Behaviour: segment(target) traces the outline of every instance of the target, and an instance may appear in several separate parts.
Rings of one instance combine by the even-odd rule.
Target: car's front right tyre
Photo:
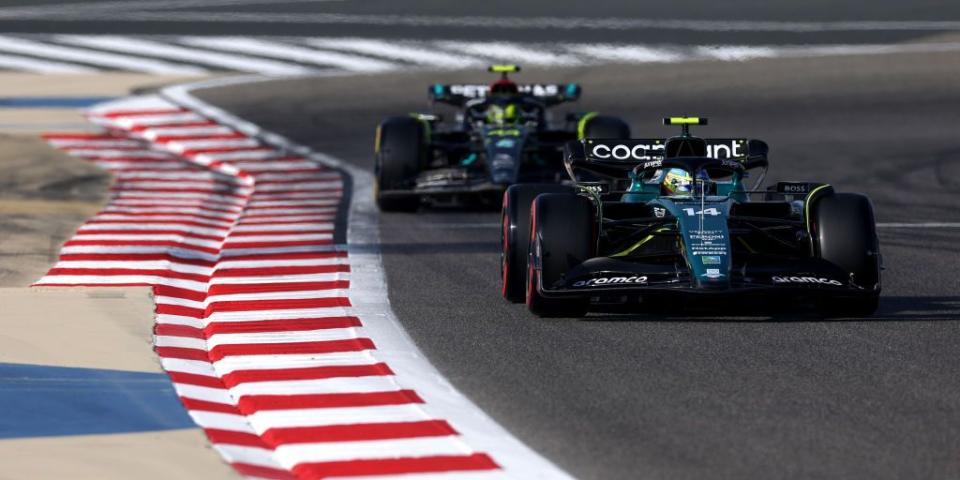
[[[564,285],[565,276],[571,268],[594,256],[596,252],[596,244],[594,206],[588,198],[573,193],[559,193],[538,195],[531,206],[531,230],[527,272],[526,304],[531,313],[543,317],[583,317],[588,311],[588,295],[555,297],[544,295],[542,291]]]
[[[420,198],[411,192],[410,195],[396,195],[397,191],[409,190],[413,179],[421,170],[427,152],[423,124],[417,119],[410,117],[394,117],[386,120],[378,128],[375,150],[375,200],[381,211],[394,212],[408,212],[417,210],[420,204]],[[393,192],[393,195],[384,192]]]

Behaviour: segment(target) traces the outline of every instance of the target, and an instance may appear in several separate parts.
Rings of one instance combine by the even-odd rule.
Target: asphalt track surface
[[[772,31],[755,22],[902,22],[909,21],[932,22],[960,20],[960,3],[940,0],[877,0],[866,3],[861,0],[810,0],[802,2],[758,0],[734,0],[710,3],[702,0],[585,2],[577,0],[530,1],[490,0],[479,2],[420,0],[172,0],[164,2],[141,0],[0,0],[0,31],[13,33],[144,34],[334,36],[421,39],[452,39],[551,42],[616,42],[662,44],[807,44],[830,43],[885,43],[905,41],[938,32],[937,28],[906,28],[878,25],[832,28],[828,31],[791,31],[795,25],[774,25]],[[644,20],[706,21],[706,25],[669,26],[665,23],[648,23]],[[626,25],[597,20],[642,21]],[[731,30],[734,21],[748,22]]]
[[[453,383],[520,438],[576,476],[585,478],[956,478],[960,473],[960,349],[957,344],[960,310],[956,229],[882,229],[881,242],[887,269],[880,312],[864,321],[821,321],[807,312],[739,317],[637,315],[541,320],[499,298],[497,213],[443,210],[381,216],[382,246],[394,310],[417,343]],[[842,191],[860,191],[872,196],[880,222],[957,222],[960,188],[958,54],[932,54],[752,61],[748,63],[705,62],[659,66],[622,66],[523,73],[526,80],[579,81],[584,87],[583,107],[621,115],[642,135],[666,135],[672,131],[656,124],[664,114],[698,114],[711,117],[711,125],[697,131],[715,136],[746,135],[769,141],[773,167],[769,179],[826,180]],[[201,91],[199,96],[273,131],[357,165],[371,168],[373,126],[386,115],[423,109],[425,84],[483,79],[485,74],[420,73],[383,76],[286,80]]]

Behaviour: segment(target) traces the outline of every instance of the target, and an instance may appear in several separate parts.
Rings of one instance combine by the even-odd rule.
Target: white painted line
[[[156,284],[172,286],[200,292],[206,292],[207,286],[205,282],[168,278],[160,276],[140,275],[119,275],[115,276],[97,275],[55,275],[42,277],[35,285],[40,286],[48,284]],[[112,247],[95,253],[122,253],[121,247]],[[71,249],[63,248],[62,253],[78,253]],[[170,251],[170,247],[164,247],[159,253],[166,253]]]
[[[718,45],[714,46],[702,46],[694,48],[696,55],[724,61],[744,61],[759,58],[768,58],[777,56],[777,49],[765,46],[731,46]]]
[[[604,18],[481,16],[402,15],[318,13],[219,12],[217,15],[194,16],[189,19],[196,22],[225,23],[297,24],[318,25],[359,25],[433,27],[561,30],[674,30],[708,32],[781,32],[804,33],[859,31],[960,31],[960,21],[951,20],[881,21],[807,21],[700,20],[608,17]],[[105,14],[99,11],[57,10],[24,9],[6,12],[7,18],[39,18],[45,20],[102,20]],[[151,21],[184,22],[183,12],[139,11],[110,11],[109,20],[136,22]]]
[[[444,49],[451,50],[494,59],[498,61],[511,63],[516,62],[523,64],[552,65],[565,66],[576,65],[582,63],[578,57],[543,49],[535,48],[514,43],[502,42],[466,42],[442,41],[437,44]]]
[[[276,448],[278,457],[294,457],[298,463],[305,462],[325,462],[359,460],[386,459],[402,457],[416,457],[450,455],[466,455],[474,452],[462,442],[456,441],[451,437],[426,437],[424,438],[396,439],[367,441],[333,442],[281,445]]]
[[[641,45],[588,44],[568,45],[566,49],[593,59],[617,62],[643,63],[662,62],[678,62],[690,58],[678,50],[659,47],[655,48]]]
[[[348,71],[367,72],[381,72],[395,69],[400,66],[393,63],[360,56],[306,48],[296,45],[244,37],[183,37],[180,42],[195,46],[248,53],[268,57],[340,68]]]
[[[9,36],[0,36],[0,51],[12,52],[53,59],[73,61],[119,69],[123,70],[172,75],[199,75],[207,73],[205,69],[174,64],[146,58],[122,55],[68,47],[40,42]]]
[[[80,65],[43,60],[32,58],[13,55],[0,54],[0,68],[48,74],[80,74],[99,73],[100,70]]]
[[[422,64],[444,68],[464,68],[483,65],[484,63],[481,59],[471,56],[440,52],[430,47],[393,41],[355,38],[312,38],[304,41],[313,46],[323,48],[329,48],[390,58],[418,64]]]
[[[281,381],[246,382],[230,388],[230,393],[237,397],[253,395],[292,395],[315,394],[344,393],[361,393],[395,391],[401,389],[392,376],[367,376],[365,377],[337,377],[325,379],[320,379]],[[291,368],[287,366],[281,368]]]
[[[251,424],[269,424],[274,428],[343,425],[363,423],[381,423],[404,422],[431,420],[431,416],[425,413],[419,404],[404,404],[400,405],[354,407],[312,408],[281,410],[263,410],[256,412],[249,416]]]
[[[877,228],[917,228],[921,229],[940,228],[960,228],[960,222],[922,222],[918,223],[900,222],[888,222],[884,223],[877,223]]]
[[[56,38],[69,43],[108,50],[139,54],[143,54],[221,67],[237,71],[261,73],[267,75],[298,75],[308,73],[314,70],[293,64],[258,58],[226,54],[192,48],[188,48],[140,38],[124,36],[101,36],[63,35]]]
[[[371,356],[370,350],[355,352],[342,352],[319,354],[312,353],[302,354],[267,355],[248,355],[228,356],[214,363],[216,370],[221,376],[238,371],[257,370],[269,370],[283,368],[289,369],[340,366],[373,365],[379,362]]]
[[[220,429],[248,433],[254,433],[245,417],[241,415],[197,410],[189,410],[188,412],[197,424],[204,428]]]

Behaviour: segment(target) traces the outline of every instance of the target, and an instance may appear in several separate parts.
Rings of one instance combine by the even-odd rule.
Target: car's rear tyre
[[[821,305],[821,312],[829,316],[868,316],[875,312],[878,306],[881,287],[879,244],[872,205],[869,199],[863,195],[848,193],[835,193],[817,198],[810,212],[810,226],[815,256],[832,263],[851,273],[853,282],[865,290],[862,295],[824,300]]]
[[[598,115],[588,119],[582,130],[583,138],[614,139],[627,139],[631,138],[631,133],[629,125],[624,121],[618,117]]]
[[[375,200],[380,210],[393,212],[414,211],[420,206],[420,197],[414,194],[398,196],[394,195],[384,195],[384,191],[410,190],[414,178],[420,171],[426,156],[425,131],[422,123],[413,117],[395,117],[386,120],[378,128],[375,162]]]
[[[596,249],[594,206],[588,198],[570,193],[540,194],[533,202],[531,209],[531,231],[527,273],[526,303],[529,310],[536,315],[543,317],[582,317],[588,312],[588,297],[547,297],[540,293],[544,286],[548,289],[561,284],[564,276],[571,268],[594,256]]]
[[[509,187],[503,194],[501,216],[501,263],[502,295],[510,301],[518,303],[525,301],[527,260],[530,235],[530,214],[532,201],[541,193],[574,193],[574,188],[570,186],[550,184],[516,184]]]

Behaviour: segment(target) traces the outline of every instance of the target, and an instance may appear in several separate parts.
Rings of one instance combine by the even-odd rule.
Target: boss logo
[[[807,185],[803,184],[785,184],[781,186],[784,193],[807,193]]]

